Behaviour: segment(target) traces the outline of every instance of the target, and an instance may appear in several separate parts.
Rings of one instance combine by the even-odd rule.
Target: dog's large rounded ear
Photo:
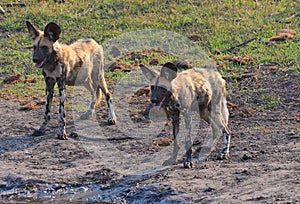
[[[47,24],[44,30],[44,37],[48,38],[50,41],[55,42],[58,40],[61,33],[61,29],[56,23],[52,23],[52,22],[48,24]]]
[[[177,70],[178,72],[177,66],[170,62],[169,62],[165,64],[164,64],[161,70],[160,76],[165,78],[169,81],[171,81],[175,78],[177,77]]]
[[[30,21],[26,21],[26,25],[30,36],[33,40],[40,35],[40,33],[39,29],[38,29],[34,26],[32,25]]]
[[[159,75],[160,74],[156,72],[156,71],[149,68],[141,64],[140,67],[143,73],[146,77],[147,79],[151,81],[152,79],[158,77]]]

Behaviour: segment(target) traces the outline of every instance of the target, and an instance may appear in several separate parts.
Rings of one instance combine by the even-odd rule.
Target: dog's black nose
[[[39,62],[39,58],[34,56],[32,59],[34,63],[35,63]]]
[[[157,99],[151,99],[151,103],[155,104],[159,102],[158,101]]]

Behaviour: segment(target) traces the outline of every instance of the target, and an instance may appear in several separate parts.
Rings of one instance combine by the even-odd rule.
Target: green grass
[[[274,108],[280,104],[280,96],[278,96],[267,94],[268,95],[263,94],[262,96],[261,94],[261,99],[265,104],[263,106],[269,109],[273,109]]]
[[[24,20],[30,20],[41,29],[50,21],[58,23],[62,28],[62,33],[60,42],[69,43],[79,38],[86,37],[92,37],[101,44],[130,31],[138,31],[144,29],[158,29],[171,31],[184,36],[196,34],[201,37],[196,43],[201,46],[207,55],[214,54],[215,50],[225,50],[252,38],[257,39],[246,45],[235,49],[233,53],[221,53],[221,55],[242,56],[248,55],[252,57],[255,65],[276,65],[283,69],[288,68],[299,73],[300,51],[300,34],[293,40],[282,43],[266,44],[271,37],[275,35],[278,30],[286,28],[293,29],[300,33],[299,25],[300,19],[300,6],[299,1],[276,1],[270,0],[262,1],[234,0],[212,1],[208,0],[200,1],[172,1],[154,0],[139,1],[135,0],[121,1],[103,0],[105,1],[91,0],[87,1],[81,0],[69,0],[64,4],[56,4],[52,1],[25,0],[26,7],[7,7],[6,4],[17,2],[13,0],[3,0],[1,4],[6,13],[0,16],[0,66],[0,76],[10,73],[18,73],[27,76],[36,76],[41,74],[40,70],[34,69],[31,60],[31,40],[28,36]],[[249,66],[235,64],[225,61],[218,61],[224,66],[223,73],[229,76],[233,74],[234,70]],[[175,59],[176,56],[158,56],[160,63]],[[8,89],[27,89],[19,84],[10,85]],[[133,64],[130,60],[124,59],[125,63]],[[143,59],[142,63],[147,63],[149,59]],[[115,74],[115,80],[119,79],[119,74]],[[36,93],[32,92],[31,94],[40,94],[39,88]],[[3,89],[8,88],[4,85]]]
[[[288,134],[291,135],[295,135],[299,133],[300,133],[300,127],[295,127],[297,128],[294,127],[293,126]]]

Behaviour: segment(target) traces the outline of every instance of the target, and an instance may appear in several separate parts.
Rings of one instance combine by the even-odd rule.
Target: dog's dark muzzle
[[[157,99],[151,99],[151,103],[157,105],[158,105],[160,101]]]
[[[32,59],[35,64],[35,67],[40,68],[42,68],[47,59],[47,57],[43,58],[37,57],[38,56],[33,56],[33,59]]]
[[[162,107],[163,104],[166,98],[165,96],[162,100],[158,100],[157,98],[151,98],[151,103],[155,105],[155,106]]]

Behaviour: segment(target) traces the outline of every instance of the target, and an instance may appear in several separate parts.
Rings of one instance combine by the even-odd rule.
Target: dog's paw
[[[219,154],[217,159],[220,160],[229,160],[230,159],[230,155],[228,151],[228,153],[223,153],[223,152]]]
[[[191,161],[188,161],[184,162],[183,166],[184,164],[184,168],[193,168],[194,166],[193,162]]]
[[[35,136],[42,136],[44,133],[45,132],[40,130],[36,130],[30,135]]]
[[[68,140],[68,138],[66,134],[58,134],[58,139],[63,140]]]
[[[112,118],[108,118],[108,121],[109,125],[115,125],[116,123],[116,119]]]

